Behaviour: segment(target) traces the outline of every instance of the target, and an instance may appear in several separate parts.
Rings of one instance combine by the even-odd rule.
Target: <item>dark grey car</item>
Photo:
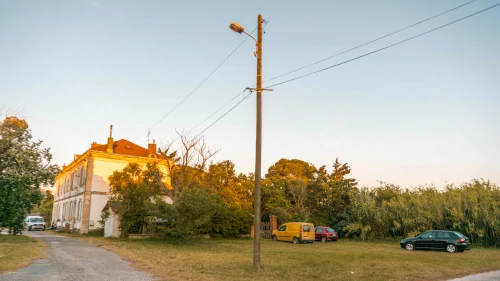
[[[400,241],[400,247],[410,251],[415,250],[444,250],[451,253],[458,252],[462,252],[466,250],[470,250],[471,244],[468,238],[460,232],[443,230],[431,230],[411,238],[406,238]]]

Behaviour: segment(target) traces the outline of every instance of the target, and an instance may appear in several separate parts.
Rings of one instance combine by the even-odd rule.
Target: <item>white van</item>
[[[27,216],[25,220],[26,226],[28,230],[28,231],[35,230],[45,230],[45,224],[44,219],[40,216]]]

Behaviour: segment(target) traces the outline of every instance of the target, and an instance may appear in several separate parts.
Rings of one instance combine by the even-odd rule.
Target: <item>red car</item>
[[[315,240],[323,242],[330,241],[337,241],[338,239],[338,233],[333,229],[329,227],[325,226],[318,226],[316,227],[315,228]]]

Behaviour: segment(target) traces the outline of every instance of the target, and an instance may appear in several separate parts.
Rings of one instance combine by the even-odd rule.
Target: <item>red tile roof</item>
[[[148,157],[148,149],[135,144],[125,139],[123,139],[113,142],[113,153],[118,154],[143,157]],[[102,145],[98,144],[96,146],[90,149],[90,150],[106,152],[107,144]],[[155,152],[157,156],[157,159],[168,159],[164,156],[160,155]]]

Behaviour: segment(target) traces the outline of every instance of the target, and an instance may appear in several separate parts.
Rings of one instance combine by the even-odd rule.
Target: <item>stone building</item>
[[[144,165],[153,161],[157,163],[164,174],[168,175],[167,171],[168,159],[161,155],[157,154],[157,148],[155,142],[149,143],[147,149],[124,139],[114,141],[111,127],[107,144],[99,144],[94,141],[84,153],[74,155],[74,159],[68,166],[64,165],[61,172],[56,178],[54,189],[54,203],[52,219],[60,228],[69,222],[71,229],[77,230],[81,233],[86,233],[90,230],[102,227],[98,222],[101,218],[101,213],[110,196],[110,188],[108,178],[114,171],[121,170],[130,163],[139,163]],[[169,183],[170,179],[168,177],[162,181]]]

